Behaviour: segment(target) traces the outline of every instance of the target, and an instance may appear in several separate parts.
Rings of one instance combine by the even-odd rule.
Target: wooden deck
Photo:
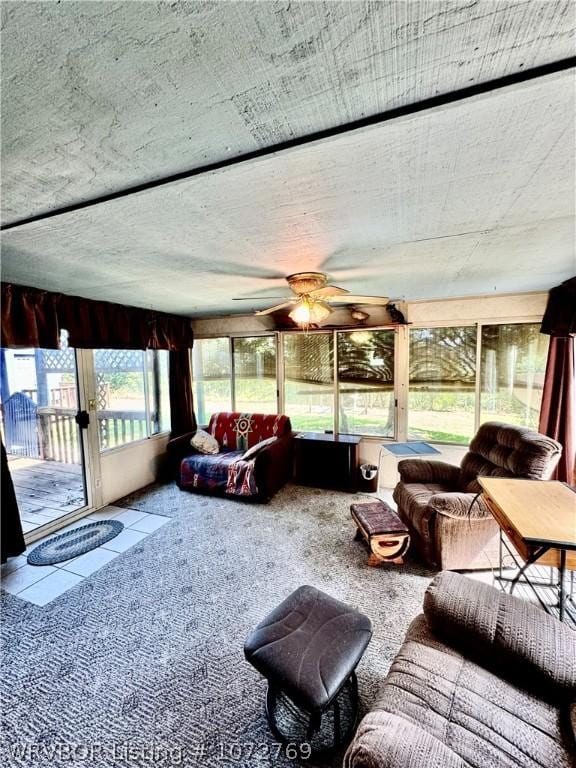
[[[9,455],[8,459],[10,471],[14,484],[24,533],[28,533],[45,524],[50,522],[85,505],[85,500],[82,470],[80,465]]]

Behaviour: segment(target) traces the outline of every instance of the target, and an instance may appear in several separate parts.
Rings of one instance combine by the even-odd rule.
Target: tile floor
[[[109,542],[73,559],[49,566],[33,566],[27,564],[27,554],[43,540],[36,541],[19,557],[10,559],[1,569],[1,587],[5,592],[15,595],[21,599],[39,606],[44,606],[73,587],[168,522],[170,518],[144,512],[139,510],[108,506],[70,525],[57,533],[62,533],[88,523],[104,519],[115,519],[121,521],[125,527],[121,533]]]

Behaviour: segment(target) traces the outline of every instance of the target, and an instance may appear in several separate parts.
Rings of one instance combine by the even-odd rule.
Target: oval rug
[[[124,526],[122,522],[114,520],[105,520],[90,523],[72,530],[55,536],[42,543],[30,552],[27,558],[28,565],[50,565],[77,557],[109,541],[115,537],[123,530]]]

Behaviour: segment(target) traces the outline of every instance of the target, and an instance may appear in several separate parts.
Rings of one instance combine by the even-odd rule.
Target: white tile
[[[35,566],[26,564],[2,579],[2,586],[6,592],[13,594],[17,594],[56,571],[57,569],[52,566]]]
[[[125,528],[118,536],[102,545],[104,548],[112,550],[116,552],[124,552],[147,536],[147,533]]]
[[[19,593],[18,597],[42,607],[84,580],[83,576],[61,569],[59,569],[50,575]]]
[[[64,568],[76,560],[78,556],[75,556],[75,557],[62,561],[55,563],[54,564],[56,568]]]
[[[123,508],[108,506],[91,513],[90,514],[88,519],[91,521],[99,521],[107,519],[115,519],[117,515],[121,514],[122,512],[127,511]]]
[[[147,515],[147,513],[140,510],[132,509],[125,509],[123,512],[115,516],[113,519],[121,522],[127,527],[132,527],[132,524],[137,522]]]
[[[88,576],[98,570],[103,566],[118,556],[119,552],[113,551],[99,547],[74,559],[63,566],[65,570],[84,576]]]
[[[143,518],[134,523],[129,526],[130,530],[134,530],[149,533],[154,531],[168,522],[170,518],[152,514],[146,514]]]
[[[9,558],[6,563],[1,566],[1,570],[2,578],[24,566],[27,562],[27,558],[26,555],[20,555],[20,556]]]

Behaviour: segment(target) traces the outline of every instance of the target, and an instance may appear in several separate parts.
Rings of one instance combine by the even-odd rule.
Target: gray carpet
[[[2,595],[2,765],[55,768],[80,765],[109,767],[128,764],[111,753],[112,745],[156,746],[156,761],[136,749],[128,763],[132,766],[289,766],[295,763],[276,751],[264,717],[265,682],[243,659],[243,641],[248,632],[268,611],[298,585],[309,583],[359,608],[373,619],[374,637],[357,671],[364,710],[375,698],[411,619],[420,611],[423,594],[432,574],[412,562],[400,568],[373,569],[365,566],[366,552],[353,538],[354,531],[349,515],[350,495],[290,485],[264,506],[188,494],[171,485],[156,485],[125,498],[120,504],[168,516],[173,520],[46,607],[37,607],[10,595]],[[63,752],[50,754],[50,747],[75,743],[92,750],[88,759],[71,762]],[[43,744],[47,749],[17,757],[11,744]]]

